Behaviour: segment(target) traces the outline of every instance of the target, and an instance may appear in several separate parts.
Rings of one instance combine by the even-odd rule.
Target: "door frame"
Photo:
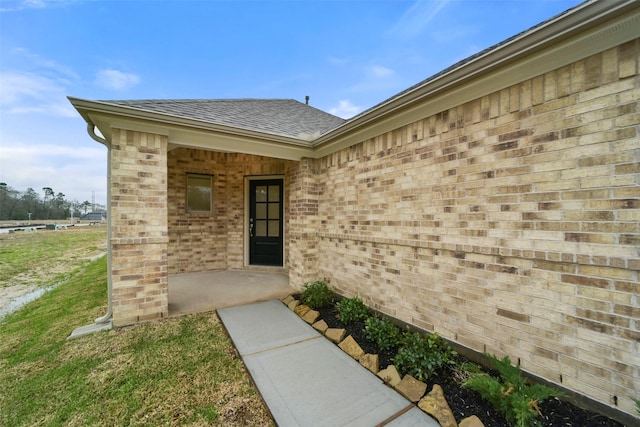
[[[244,177],[244,210],[243,233],[244,255],[244,267],[256,267],[270,269],[283,269],[286,264],[286,229],[287,225],[286,221],[287,217],[286,212],[286,204],[287,200],[286,195],[285,176],[281,174],[276,174],[272,175],[250,175]],[[271,179],[282,179],[282,190],[283,194],[282,201],[282,212],[283,210],[282,225],[283,229],[282,234],[283,243],[282,248],[282,266],[274,266],[254,265],[250,264],[250,237],[248,232],[249,228],[250,210],[250,181],[267,180]]]

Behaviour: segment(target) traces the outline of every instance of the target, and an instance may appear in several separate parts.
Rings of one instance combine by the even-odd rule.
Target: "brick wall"
[[[289,203],[289,219],[288,223],[289,231],[287,239],[290,246],[289,257],[287,264],[289,273],[289,283],[292,287],[301,289],[303,284],[317,279],[318,255],[318,243],[316,231],[318,230],[318,206],[319,188],[317,168],[316,162],[312,159],[304,158],[300,162],[292,163],[287,172],[290,184]]]
[[[634,41],[445,111],[312,162],[309,167],[317,171],[317,178],[308,186],[318,192],[318,202],[310,195],[309,212],[317,209],[317,277],[327,277],[344,296],[360,295],[377,309],[478,351],[511,356],[527,371],[629,413],[636,413],[631,399],[640,388],[640,306],[638,271],[640,267],[640,88],[638,72],[639,41]]]
[[[168,313],[167,284],[167,252],[166,165],[167,137],[163,136],[117,129],[112,129],[111,158],[111,207],[109,220],[111,225],[111,263],[113,310],[113,322],[116,327],[146,320],[166,317]]]
[[[192,149],[178,148],[168,153],[169,254],[168,264],[170,274],[188,272],[244,268],[245,208],[245,176],[284,175],[285,169],[295,162],[251,155],[216,152]],[[187,212],[186,203],[187,173],[209,174],[213,176],[213,211],[207,214]],[[288,183],[285,177],[285,200],[288,199]],[[285,224],[289,216],[285,206]],[[285,243],[288,231],[285,225]]]

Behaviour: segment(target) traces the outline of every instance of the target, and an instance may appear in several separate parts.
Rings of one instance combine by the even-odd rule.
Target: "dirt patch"
[[[50,231],[41,231],[29,233],[0,234],[0,249],[6,261],[0,263],[0,319],[30,300],[28,296],[39,289],[55,286],[66,280],[68,274],[85,264],[106,255],[106,231],[101,231],[91,227],[79,227],[66,230]],[[64,240],[65,244],[58,244]]]

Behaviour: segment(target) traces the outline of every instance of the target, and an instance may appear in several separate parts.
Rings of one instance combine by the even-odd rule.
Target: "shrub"
[[[501,360],[492,355],[487,355],[493,362],[496,369],[499,373],[500,378],[493,377],[485,373],[474,374],[470,378],[463,382],[462,387],[471,389],[476,391],[498,411],[504,415],[508,422],[515,426],[524,427],[536,425],[537,421],[537,416],[541,414],[538,403],[552,396],[558,397],[562,394],[556,389],[540,384],[528,384],[522,375],[519,367],[512,366],[508,356]]]
[[[401,341],[401,330],[392,322],[386,318],[371,317],[365,320],[365,336],[376,344],[381,350],[387,350],[398,347]]]
[[[351,298],[345,298],[337,302],[336,306],[338,310],[340,321],[345,325],[353,323],[357,321],[363,321],[369,317],[369,309],[362,301],[359,297],[355,297]]]
[[[306,283],[303,287],[302,298],[306,305],[307,305],[313,309],[319,309],[329,305],[329,304],[333,303],[333,294],[328,288],[326,282],[322,280],[318,280],[320,281]]]
[[[430,334],[422,335],[416,332],[405,332],[402,336],[401,341],[401,345],[393,361],[402,374],[408,374],[421,381],[425,381],[437,370],[442,367],[455,364],[454,356],[458,354],[450,348],[448,343],[437,334]]]
[[[480,366],[472,362],[467,361],[453,367],[452,374],[457,384],[461,384],[472,376],[481,373],[482,371]]]

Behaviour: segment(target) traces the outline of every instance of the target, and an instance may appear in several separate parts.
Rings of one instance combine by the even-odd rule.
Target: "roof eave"
[[[167,129],[167,135],[170,128],[175,127],[188,128],[200,131],[230,134],[241,137],[266,140],[278,143],[310,148],[312,142],[304,140],[276,134],[256,131],[249,129],[219,124],[177,116],[165,113],[154,112],[138,108],[120,105],[102,101],[93,101],[69,96],[68,99],[78,112],[88,124],[97,124],[92,122],[91,113],[117,117],[124,119],[144,122]]]

